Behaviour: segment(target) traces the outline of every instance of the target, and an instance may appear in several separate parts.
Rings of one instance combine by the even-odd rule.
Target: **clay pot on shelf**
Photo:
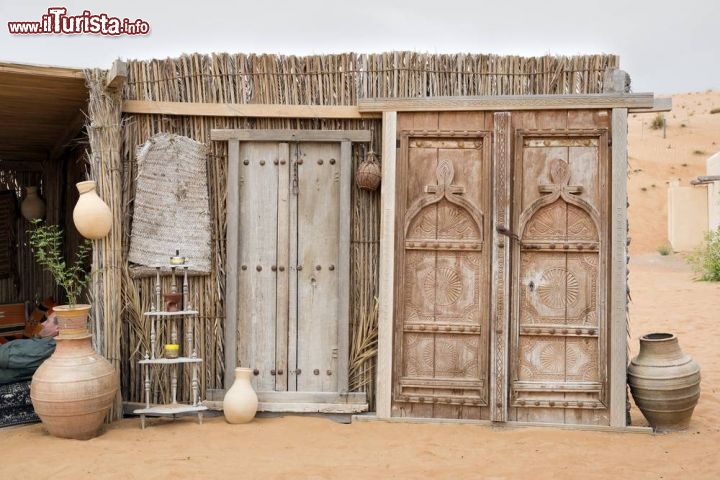
[[[83,237],[95,240],[104,238],[109,232],[112,226],[112,214],[110,209],[106,203],[98,196],[95,189],[96,185],[95,181],[84,181],[76,184],[80,195],[77,203],[73,211],[73,221],[78,231]]]
[[[84,440],[97,436],[101,431],[104,420],[116,396],[119,386],[118,375],[110,363],[93,349],[91,342],[92,338],[86,327],[89,305],[66,306],[55,307],[60,331],[56,339],[57,345],[54,353],[40,365],[33,376],[31,384],[31,400],[35,411],[50,434],[57,437]]]
[[[20,209],[23,217],[28,220],[40,219],[44,217],[46,212],[46,205],[43,199],[38,195],[38,186],[26,186],[26,195],[21,204]]]
[[[258,403],[258,398],[251,384],[250,379],[252,374],[252,370],[248,368],[237,367],[235,370],[235,380],[232,386],[226,393],[223,400],[223,411],[227,422],[233,424],[240,424],[250,422],[254,417],[257,411]]]
[[[183,297],[182,293],[163,293],[164,303],[164,310],[167,312],[175,312],[179,311],[183,309]]]
[[[628,368],[628,383],[636,404],[655,431],[671,431],[687,429],[694,409],[698,401],[700,393],[700,366],[688,355],[684,354],[675,335],[670,333],[652,333],[640,337],[640,353],[632,360]]]

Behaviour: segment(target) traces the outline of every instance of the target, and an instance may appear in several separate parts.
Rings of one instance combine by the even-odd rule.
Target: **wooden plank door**
[[[488,131],[400,131],[400,158],[397,169],[396,272],[396,307],[392,412],[394,416],[457,418],[477,419],[488,418],[489,276],[490,250],[488,246],[490,191],[490,143]]]
[[[240,147],[238,267],[238,357],[240,364],[254,369],[253,386],[259,392],[338,392],[347,388],[347,356],[348,314],[349,198],[350,142],[243,142]]]
[[[607,212],[608,152],[608,114],[588,112],[513,113],[514,141],[514,171],[512,191],[514,245],[512,273],[513,311],[511,323],[510,420],[543,423],[608,424],[606,288],[606,256],[608,232]]]
[[[245,142],[240,145],[240,155],[238,259],[238,355],[239,365],[254,369],[253,386],[258,391],[287,390],[287,339],[289,284],[289,237],[288,230],[289,212],[288,201],[289,169],[289,144],[270,142]]]
[[[338,333],[342,294],[341,286],[346,286],[340,279],[342,271],[340,258],[341,212],[341,178],[340,143],[296,143],[295,160],[297,185],[294,189],[292,213],[296,217],[291,220],[293,237],[296,241],[291,252],[293,261],[295,304],[289,330],[290,354],[290,390],[305,392],[338,392],[339,356]]]

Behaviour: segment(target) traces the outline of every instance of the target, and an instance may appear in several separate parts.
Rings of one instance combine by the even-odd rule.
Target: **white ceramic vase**
[[[80,194],[78,201],[73,211],[73,221],[78,231],[83,237],[95,240],[104,238],[110,231],[112,224],[112,214],[110,209],[106,203],[98,196],[95,189],[96,185],[95,181],[90,180],[77,183],[76,185]]]
[[[248,368],[237,367],[235,370],[235,380],[232,386],[226,393],[223,400],[223,410],[226,421],[232,424],[240,424],[250,422],[254,417],[257,411],[258,401],[257,395],[250,382],[252,370]]]
[[[26,195],[20,206],[22,216],[28,220],[40,219],[44,217],[46,212],[46,206],[44,201],[38,194],[38,186],[26,186]]]

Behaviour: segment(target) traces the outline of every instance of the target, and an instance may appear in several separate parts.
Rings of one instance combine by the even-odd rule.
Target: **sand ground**
[[[630,221],[632,237],[630,275],[631,357],[637,353],[639,337],[647,332],[675,332],[684,351],[693,356],[702,368],[702,394],[688,431],[668,434],[617,433],[539,428],[497,428],[475,425],[408,424],[373,422],[336,423],[330,419],[292,416],[258,419],[247,425],[228,425],[222,416],[207,418],[202,426],[192,419],[151,419],[149,427],[141,431],[138,419],[130,418],[108,425],[103,435],[88,441],[61,440],[47,435],[41,424],[0,429],[0,479],[75,479],[298,478],[321,479],[353,478],[542,479],[720,479],[720,351],[717,340],[720,336],[720,285],[695,281],[681,254],[662,256],[655,250],[666,241],[666,215],[667,181],[679,177],[684,185],[693,177],[704,173],[704,160],[720,148],[720,115],[709,114],[711,107],[720,107],[720,91],[674,96],[674,111],[668,114],[667,135],[648,129],[653,113],[630,117]],[[633,426],[648,425],[634,405],[631,412]]]

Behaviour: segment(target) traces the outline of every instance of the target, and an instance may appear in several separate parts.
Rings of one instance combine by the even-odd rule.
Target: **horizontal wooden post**
[[[672,110],[672,98],[655,98],[653,107],[649,108],[630,108],[627,110],[631,113],[647,113],[664,112],[668,112]]]
[[[654,108],[654,97],[652,93],[637,93],[633,94],[615,93],[609,94],[548,95],[508,95],[486,96],[458,96],[411,98],[376,98],[362,99],[358,101],[358,108],[360,113],[391,111],[405,112],[424,111],[459,111],[524,110],[569,109],[630,108]]]
[[[173,102],[159,101],[125,100],[122,107],[124,113],[175,115],[190,116],[241,117],[286,118],[324,118],[345,119],[380,118],[379,114],[361,114],[356,106],[287,105],[273,104],[206,103],[196,102]]]
[[[327,142],[341,142],[345,141],[356,142],[370,142],[372,133],[368,130],[264,130],[242,129],[212,129],[210,139],[216,141],[225,141],[229,140],[246,141],[272,141],[287,142],[304,141]]]

